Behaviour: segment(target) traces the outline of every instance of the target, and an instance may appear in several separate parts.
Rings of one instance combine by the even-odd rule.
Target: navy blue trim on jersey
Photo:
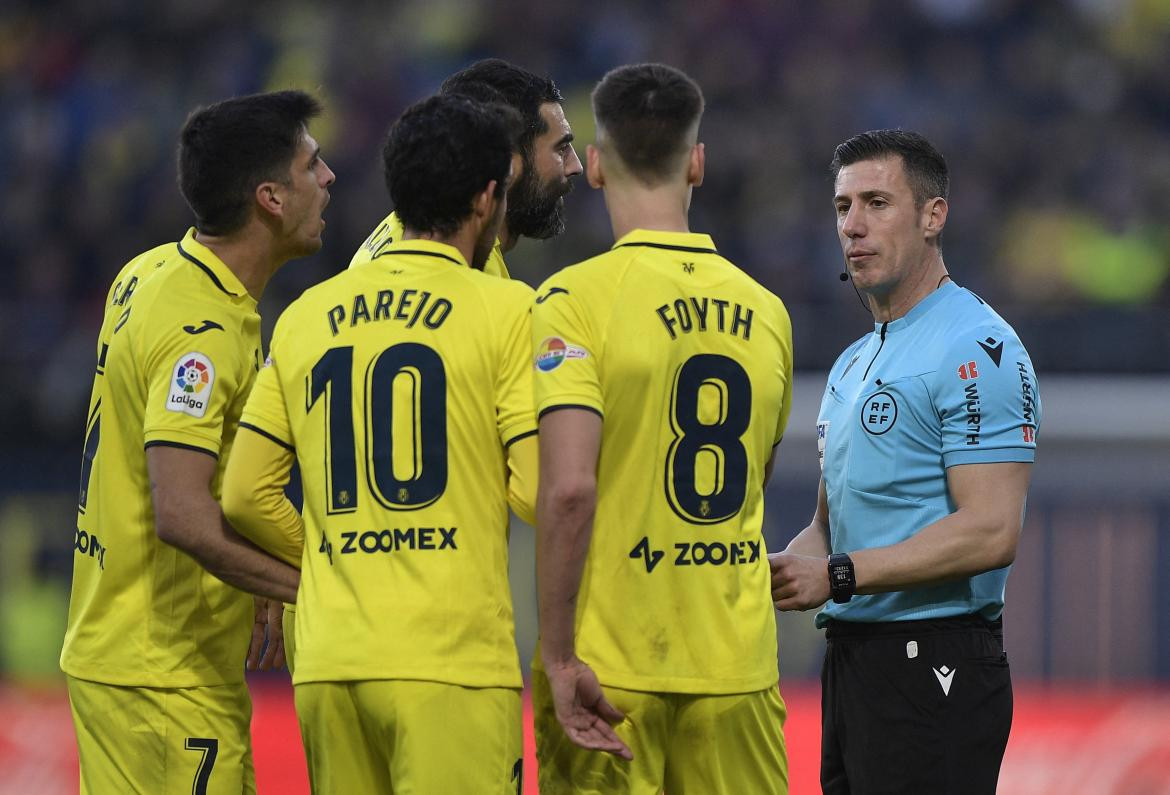
[[[217,460],[218,460],[218,453],[202,447],[183,443],[164,440],[153,440],[145,443],[144,449],[159,446],[170,447],[198,452],[208,455]]]
[[[229,295],[234,296],[234,294],[226,288],[220,280],[210,268],[185,250],[180,242],[176,243],[179,253],[185,258],[200,268],[212,281],[221,291]]]
[[[576,409],[585,410],[595,414],[599,417],[605,418],[601,411],[591,406],[580,404],[557,404],[545,408],[538,414],[538,421],[547,414],[556,411],[564,409]]]
[[[423,250],[395,249],[388,251],[384,251],[374,257],[376,259],[383,256],[404,254],[426,256],[443,259],[464,267],[465,263],[453,257],[438,252]]]
[[[271,433],[260,428],[252,424],[245,422],[241,422],[237,425],[242,428],[246,428],[266,438],[290,452],[295,453],[295,447],[279,438]]]
[[[538,435],[538,430],[534,429],[529,431],[518,434],[505,442],[504,447],[508,448],[514,443],[528,437]]]
[[[614,248],[635,246],[698,253],[718,254],[717,250],[713,248],[709,248],[693,247],[659,243],[635,241],[615,245]]]

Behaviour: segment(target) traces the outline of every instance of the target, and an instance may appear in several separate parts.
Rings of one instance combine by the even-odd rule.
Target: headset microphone
[[[849,280],[849,276],[847,272],[843,271],[839,276],[840,281],[844,282]]]

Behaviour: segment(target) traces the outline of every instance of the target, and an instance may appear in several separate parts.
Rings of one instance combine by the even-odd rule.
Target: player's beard
[[[522,175],[509,192],[506,222],[508,231],[513,238],[522,236],[537,239],[547,239],[560,234],[565,230],[563,197],[572,190],[572,184],[567,178],[561,177],[542,184],[532,164],[526,162]]]

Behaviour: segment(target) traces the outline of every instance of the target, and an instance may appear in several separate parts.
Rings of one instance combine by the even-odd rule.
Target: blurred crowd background
[[[578,4],[441,0],[367,3],[8,0],[0,12],[0,259],[7,273],[0,303],[0,367],[10,376],[0,395],[0,434],[12,445],[75,443],[88,393],[94,333],[109,282],[122,263],[143,249],[180,237],[191,219],[174,183],[176,133],[191,108],[231,95],[287,87],[305,87],[325,99],[328,114],[313,128],[337,177],[323,252],[287,268],[265,303],[269,321],[302,288],[337,271],[388,208],[379,161],[380,140],[404,106],[434,91],[443,77],[479,56],[500,55],[557,80],[582,150],[593,134],[587,94],[609,67],[630,61],[659,60],[682,67],[700,82],[709,104],[701,134],[708,151],[708,182],[694,195],[693,226],[712,233],[721,250],[784,298],[794,315],[798,369],[823,369],[866,324],[855,295],[840,283],[827,165],[836,143],[865,129],[898,126],[926,133],[950,160],[953,188],[944,255],[957,280],[984,296],[1016,325],[1041,372],[1170,372],[1170,3],[1163,0],[919,0],[915,2],[702,0],[675,5],[615,0]],[[530,282],[610,244],[609,230],[598,198],[580,181],[568,201],[569,232],[553,242],[522,244],[509,259]]]
[[[191,109],[232,95],[297,86],[319,95],[327,111],[311,128],[336,176],[322,252],[277,274],[262,303],[266,339],[280,310],[304,288],[339,271],[389,208],[378,153],[388,125],[408,104],[433,92],[445,76],[479,58],[497,55],[556,79],[582,155],[593,134],[588,92],[608,68],[657,59],[685,69],[706,92],[707,181],[693,194],[692,229],[711,233],[722,252],[784,298],[793,317],[798,401],[767,502],[768,546],[781,546],[811,515],[817,480],[812,432],[824,372],[844,346],[873,327],[850,286],[842,283],[828,166],[835,144],[867,128],[902,127],[925,133],[949,159],[953,189],[943,255],[956,281],[985,297],[1017,329],[1036,363],[1045,411],[1025,533],[1008,588],[1007,635],[1018,681],[1091,683],[1097,692],[1170,683],[1170,247],[1170,0],[718,0],[540,3],[529,0],[346,2],[198,0],[4,0],[0,13],[0,373],[0,728],[0,759],[25,758],[30,776],[53,767],[24,754],[46,710],[3,682],[49,682],[60,739],[36,743],[72,760],[56,665],[65,621],[81,439],[104,297],[121,264],[145,249],[181,237],[192,220],[175,184],[174,150],[178,131]],[[1131,689],[1116,711],[1063,712],[1030,690],[1040,723],[1022,724],[1009,750],[1005,779],[1037,783],[1005,792],[1170,792],[1170,704]],[[567,234],[546,242],[523,240],[507,258],[513,274],[532,284],[613,242],[601,197],[580,180],[566,201]],[[822,641],[807,614],[780,617],[781,669],[787,683],[815,678]],[[1105,741],[1134,759],[1137,736],[1156,744],[1143,758],[1159,786],[1097,783],[1073,763],[1080,757],[1096,765]],[[535,642],[531,533],[516,528],[512,558],[518,641],[524,660]],[[1081,685],[1061,692],[1083,707]],[[53,791],[21,783],[11,792]],[[1054,784],[1061,771],[1077,784]]]

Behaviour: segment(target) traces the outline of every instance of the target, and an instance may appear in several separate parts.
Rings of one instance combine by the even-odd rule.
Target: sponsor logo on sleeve
[[[583,348],[567,343],[559,337],[549,337],[542,342],[535,357],[535,367],[542,372],[549,372],[556,369],[567,359],[582,359],[588,357],[588,352]]]
[[[534,303],[542,304],[550,298],[558,294],[563,294],[568,295],[569,291],[564,288],[553,286],[543,295],[536,298]]]
[[[166,409],[173,412],[184,413],[200,419],[205,415],[213,388],[215,377],[215,369],[210,359],[204,354],[197,352],[190,352],[179,358],[175,365],[167,400]]]
[[[979,375],[975,361],[970,361],[958,367],[958,377],[963,381],[977,379]]]
[[[1004,343],[989,336],[984,340],[977,341],[978,343],[995,365],[997,368],[1000,366]]]
[[[817,422],[817,434],[818,460],[822,473],[824,468],[824,458],[828,431],[830,422],[826,420],[822,420]]]
[[[213,330],[225,330],[222,325],[212,320],[206,319],[197,328],[194,324],[186,325],[182,327],[185,332],[192,335],[196,335]]]

